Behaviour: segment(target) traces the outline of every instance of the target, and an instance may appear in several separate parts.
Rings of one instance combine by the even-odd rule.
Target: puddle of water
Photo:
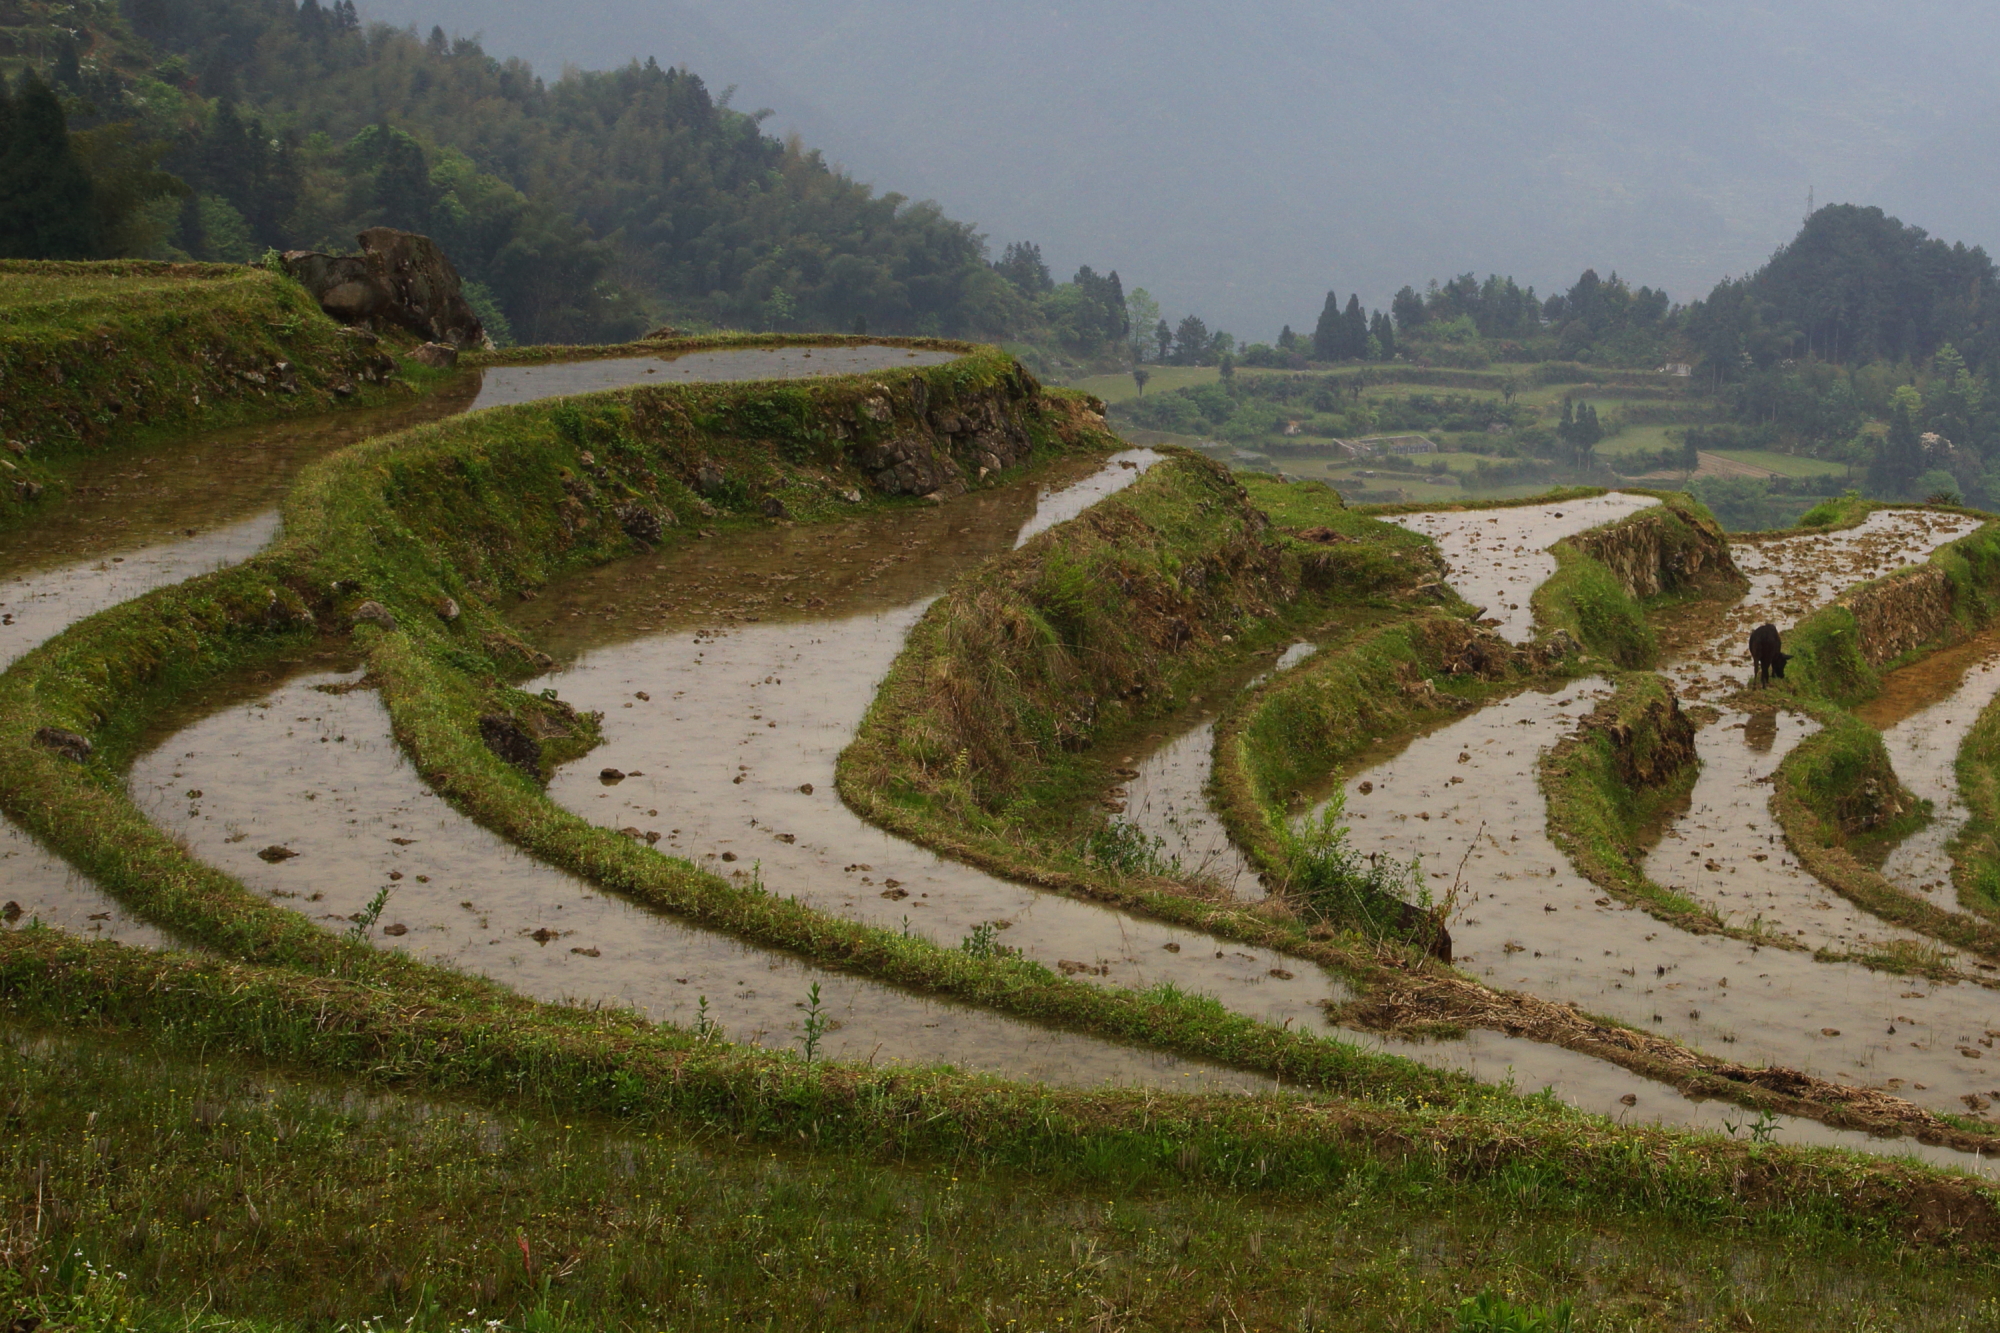
[[[479,376],[467,373],[446,382],[420,400],[391,408],[357,410],[198,434],[174,443],[109,450],[79,462],[69,472],[69,489],[48,499],[33,520],[0,530],[0,601],[13,602],[8,585],[35,571],[95,563],[185,541],[193,528],[196,541],[269,510],[302,466],[366,437],[394,432],[466,410],[479,390]],[[11,643],[18,637],[9,626],[0,642]]]
[[[1092,505],[1121,489],[1164,456],[1150,449],[1140,448],[1118,452],[1110,456],[1103,467],[1090,475],[1066,484],[1050,483],[1041,488],[1034,513],[1020,527],[1013,545],[1018,548],[1040,533],[1077,516]]]
[[[1880,871],[1889,881],[1905,891],[1926,896],[1941,906],[1951,907],[1952,859],[1947,848],[1965,826],[1968,814],[1960,795],[1955,766],[1958,749],[1969,729],[2000,690],[2000,627],[1991,628],[1963,644],[1889,674],[1878,697],[1856,712],[1880,730],[1895,773],[1919,797],[1932,801],[1933,820],[1888,851]]]
[[[935,366],[959,359],[956,353],[871,345],[847,347],[729,349],[691,352],[676,356],[649,355],[527,366],[487,368],[474,408],[484,408],[532,401],[553,396],[589,393],[647,383],[728,382],[824,377],[894,369]]]
[[[110,939],[141,947],[168,948],[173,944],[161,931],[125,910],[122,906],[6,820],[0,818],[0,927],[23,928],[35,922],[81,937]]]
[[[1675,819],[1646,858],[1643,871],[1656,882],[1697,899],[1741,926],[1756,920],[1814,950],[1857,951],[1872,942],[1929,942],[1923,934],[1887,923],[1829,890],[1794,861],[1769,807],[1769,778],[1793,747],[1820,729],[1818,723],[1794,714],[1730,714],[1737,720],[1717,722],[1697,735],[1702,766],[1685,813]]]
[[[1660,504],[1653,498],[1617,492],[1587,499],[1478,511],[1439,511],[1385,516],[1386,520],[1429,536],[1436,542],[1448,568],[1450,586],[1471,605],[1485,608],[1484,617],[1499,621],[1494,631],[1514,644],[1529,642],[1533,630],[1532,593],[1555,572],[1556,563],[1546,549],[1559,540]]]
[[[1139,828],[1167,860],[1177,863],[1183,870],[1210,879],[1235,898],[1254,902],[1268,896],[1256,870],[1229,836],[1210,799],[1207,785],[1212,774],[1215,710],[1204,706],[1191,716],[1174,719],[1179,730],[1155,737],[1137,736],[1128,747],[1136,752],[1124,761],[1137,776],[1124,781],[1127,808],[1123,819]],[[1251,687],[1272,673],[1293,667],[1317,651],[1317,644],[1302,641],[1288,646],[1267,669],[1240,683],[1223,679],[1210,688],[1213,695],[1226,696]]]
[[[1117,911],[1010,883],[916,847],[860,821],[834,791],[834,765],[945,571],[1006,550],[1030,518],[1024,493],[968,496],[918,522],[909,516],[867,531],[783,534],[711,550],[691,548],[628,561],[545,590],[524,621],[544,646],[577,655],[570,665],[526,688],[555,687],[572,705],[605,712],[606,745],[555,776],[550,796],[599,825],[661,833],[660,849],[722,872],[756,865],[767,888],[838,915],[955,944],[984,924],[1001,923],[998,942],[1072,974],[1140,988],[1164,981],[1215,997],[1239,1012],[1316,1031],[1327,1028],[1319,1003],[1342,989],[1317,968]],[[774,565],[794,571],[789,610],[768,622],[741,613],[753,599],[775,611]],[[903,556],[911,569],[892,589],[871,587],[869,576],[829,572],[842,561],[884,573]],[[1090,495],[1138,476],[1119,459],[1101,469]],[[609,785],[597,775],[608,767],[632,775]],[[710,587],[740,600],[728,611]],[[809,587],[819,605],[802,611]]]
[[[343,930],[383,887],[391,892],[371,939],[378,945],[483,975],[542,1000],[616,1004],[683,1025],[696,1023],[702,998],[729,1040],[800,1050],[808,987],[817,982],[830,1028],[820,1047],[831,1059],[941,1064],[1063,1084],[1136,1084],[1175,1089],[1270,1090],[1270,1079],[1055,1031],[811,966],[628,904],[527,856],[453,810],[423,783],[393,740],[386,711],[372,690],[330,696],[312,686],[350,682],[360,673],[311,669],[279,685],[234,680],[167,728],[171,733],[133,766],[130,786],[140,806],[204,860],[331,930]],[[297,854],[273,863],[259,855],[275,845]]]

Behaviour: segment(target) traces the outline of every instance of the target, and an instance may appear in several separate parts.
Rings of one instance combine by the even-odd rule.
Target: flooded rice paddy
[[[883,1063],[943,1063],[1058,1083],[1121,1083],[1176,1088],[1268,1089],[1270,1080],[1050,1030],[834,972],[639,908],[533,859],[453,810],[422,781],[394,741],[385,707],[373,690],[349,689],[360,675],[336,661],[302,662],[280,683],[248,676],[225,683],[166,724],[161,742],[134,765],[130,787],[144,810],[206,861],[329,930],[342,931],[385,888],[389,894],[370,937],[377,945],[492,978],[536,999],[618,1005],[689,1027],[706,1018],[732,1040],[797,1051],[803,1039],[809,987],[817,983],[829,1028],[818,1049],[829,1057]],[[294,854],[275,861],[262,854],[274,846]]]
[[[473,408],[488,408],[646,384],[707,383],[813,378],[940,365],[957,359],[957,353],[873,345],[845,347],[784,347],[717,350],[490,368],[483,371]]]
[[[1397,755],[1345,780],[1356,846],[1403,859],[1422,855],[1426,874],[1438,879],[1466,859],[1470,889],[1452,922],[1460,964],[1495,985],[1581,1006],[1729,1058],[1795,1067],[1845,1083],[1887,1088],[1938,1111],[1981,1109],[2000,1094],[2000,1068],[1986,1058],[2000,1021],[2000,995],[1975,985],[1941,985],[1814,958],[1811,953],[1684,933],[1601,895],[1547,838],[1545,805],[1535,785],[1539,751],[1573,729],[1609,686],[1591,679],[1547,693],[1525,692],[1416,738]],[[1674,822],[1648,861],[1648,873],[1695,896],[1741,925],[1753,923],[1805,946],[1843,950],[1908,936],[1846,905],[1794,865],[1768,811],[1768,772],[1812,727],[1802,719],[1727,711],[1698,735],[1705,767],[1687,812]],[[1665,668],[1683,694],[1732,689],[1744,680],[1740,645],[1750,627],[1769,619],[1786,626],[1855,582],[1890,572],[1975,526],[1958,516],[1884,510],[1856,530],[1735,547],[1752,587],[1744,600],[1691,637],[1696,646]]]
[[[278,500],[302,467],[350,444],[470,410],[648,382],[789,378],[935,364],[953,359],[952,354],[878,346],[818,349],[746,349],[484,370],[460,374],[414,403],[208,432],[166,445],[109,450],[70,469],[66,490],[31,521],[0,531],[0,669],[81,619],[153,590],[244,561],[266,547],[278,531]],[[70,930],[156,946],[164,937],[0,817],[0,927],[40,921]]]
[[[604,746],[556,775],[550,796],[597,824],[659,835],[659,849],[724,874],[752,868],[767,889],[852,920],[912,932],[950,947],[988,926],[1001,944],[1069,975],[1134,988],[1166,983],[1213,996],[1239,1013],[1325,1031],[1322,1002],[1343,992],[1317,968],[1094,904],[1024,887],[936,855],[867,824],[846,807],[834,789],[835,767],[911,629],[953,572],[1012,547],[1040,508],[1073,508],[1074,499],[999,491],[965,497],[949,506],[847,525],[837,532],[783,528],[711,549],[697,545],[613,565],[550,588],[519,617],[523,626],[567,664],[526,688],[554,688],[572,705],[606,713]],[[1086,483],[1092,497],[1134,479],[1154,455],[1137,451],[1111,460]]]
[[[1466,511],[1437,511],[1386,516],[1387,520],[1428,536],[1436,542],[1447,567],[1450,586],[1494,624],[1494,632],[1514,643],[1526,643],[1533,635],[1532,593],[1556,571],[1555,559],[1547,549],[1558,541],[1659,504],[1653,497],[1616,493],[1561,503]]]

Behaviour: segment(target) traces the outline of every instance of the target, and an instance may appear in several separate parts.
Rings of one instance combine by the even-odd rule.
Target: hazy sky
[[[1938,235],[1993,247],[2000,187],[1990,151],[2000,133],[2000,6],[1968,0],[1828,0],[1781,4],[1739,0],[1382,0],[1371,4],[1278,0],[1225,5],[1178,0],[1005,5],[956,0],[592,0],[555,9],[525,0],[363,0],[367,16],[482,37],[490,54],[523,56],[552,78],[566,62],[597,69],[648,56],[694,69],[716,89],[738,84],[735,107],[774,109],[768,130],[795,131],[861,178],[976,221],[994,245],[1035,239],[1061,279],[1085,262],[1152,290],[1172,316],[1192,311],[1244,338],[1269,339],[1283,322],[1309,327],[1329,286],[1380,307],[1398,286],[1467,271],[1508,273],[1546,293],[1589,264],[1691,299],[1723,275],[1751,270],[1794,231],[1808,201],[1873,203]]]

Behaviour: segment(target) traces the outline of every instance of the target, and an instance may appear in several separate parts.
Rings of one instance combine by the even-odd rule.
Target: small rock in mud
[[[1168,942],[1163,947],[1167,952],[1178,953],[1181,951],[1181,945],[1176,942]]]
[[[732,778],[732,785],[739,785],[743,783],[745,779],[745,775],[739,773]]]
[[[885,878],[884,883],[888,888],[898,888],[902,886],[901,881],[891,878]]]
[[[382,933],[386,936],[399,937],[408,934],[408,928],[405,924],[398,922],[383,928]]]
[[[404,877],[404,872],[398,870],[394,870],[388,873],[388,878],[392,881],[401,881]]]
[[[404,837],[394,837],[388,840],[398,846],[406,846],[413,845],[417,840]]]
[[[885,889],[879,896],[894,901],[899,901],[910,896],[908,891],[899,887]]]
[[[378,601],[370,600],[361,604],[352,614],[352,622],[357,626],[364,623],[373,624],[386,631],[394,631],[397,627],[397,623],[392,612]]]
[[[656,845],[661,839],[662,835],[657,831],[647,831],[644,836],[649,846]]]
[[[20,919],[25,911],[17,901],[9,900],[0,909],[0,919],[12,924]]]
[[[650,693],[643,691],[635,692],[635,699],[642,702],[650,702]]]
[[[599,777],[600,781],[608,785],[615,784],[624,780],[628,774],[614,767],[605,767],[600,772]]]
[[[643,832],[635,827],[628,826],[618,830],[622,835],[637,840],[642,840],[644,836]]]
[[[1623,1105],[1629,1107],[1635,1106],[1637,1102],[1636,1094],[1628,1093],[1620,1097],[1619,1101]]]
[[[796,838],[794,834],[785,833],[776,835],[776,840],[782,843],[789,844],[796,844]]]
[[[33,737],[36,743],[52,750],[62,757],[82,764],[95,748],[87,738],[77,733],[58,728],[45,727],[38,730]]]
[[[455,599],[447,596],[440,600],[437,606],[437,612],[440,618],[447,622],[455,622],[462,614],[460,606]]]
[[[1374,784],[1370,781],[1364,781],[1358,785],[1357,789],[1359,793],[1364,795],[1372,793],[1374,789]]]
[[[732,851],[726,851],[721,854],[720,859],[726,862],[733,862],[737,860],[737,854]]]
[[[1982,1053],[1978,1050],[1974,1048],[1965,1046],[1957,1047],[1959,1055],[1969,1059],[1978,1060],[1983,1058]]]
[[[814,793],[814,784],[808,782],[800,785],[798,791],[802,794],[810,796]]]
[[[286,847],[274,844],[266,847],[256,854],[260,859],[272,864],[277,864],[296,857],[300,854]]]
[[[549,941],[559,938],[559,933],[546,927],[539,927],[534,931],[530,933],[530,938],[534,939],[538,944],[546,945]]]
[[[1268,975],[1276,979],[1283,980],[1290,980],[1294,978],[1294,973],[1288,970],[1281,968],[1273,968],[1269,970]]]
[[[1821,1029],[1821,1035],[1828,1037],[1837,1037],[1841,1035],[1840,1030],[1828,1027]]]
[[[570,954],[593,958],[601,957],[601,950],[596,947],[579,947],[570,948]]]

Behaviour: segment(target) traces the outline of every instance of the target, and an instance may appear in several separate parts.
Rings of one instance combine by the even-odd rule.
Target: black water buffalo
[[[1755,629],[1749,637],[1749,649],[1755,668],[1755,682],[1759,687],[1767,685],[1771,679],[1784,679],[1785,665],[1791,657],[1782,651],[1780,633],[1773,624],[1766,623]]]

